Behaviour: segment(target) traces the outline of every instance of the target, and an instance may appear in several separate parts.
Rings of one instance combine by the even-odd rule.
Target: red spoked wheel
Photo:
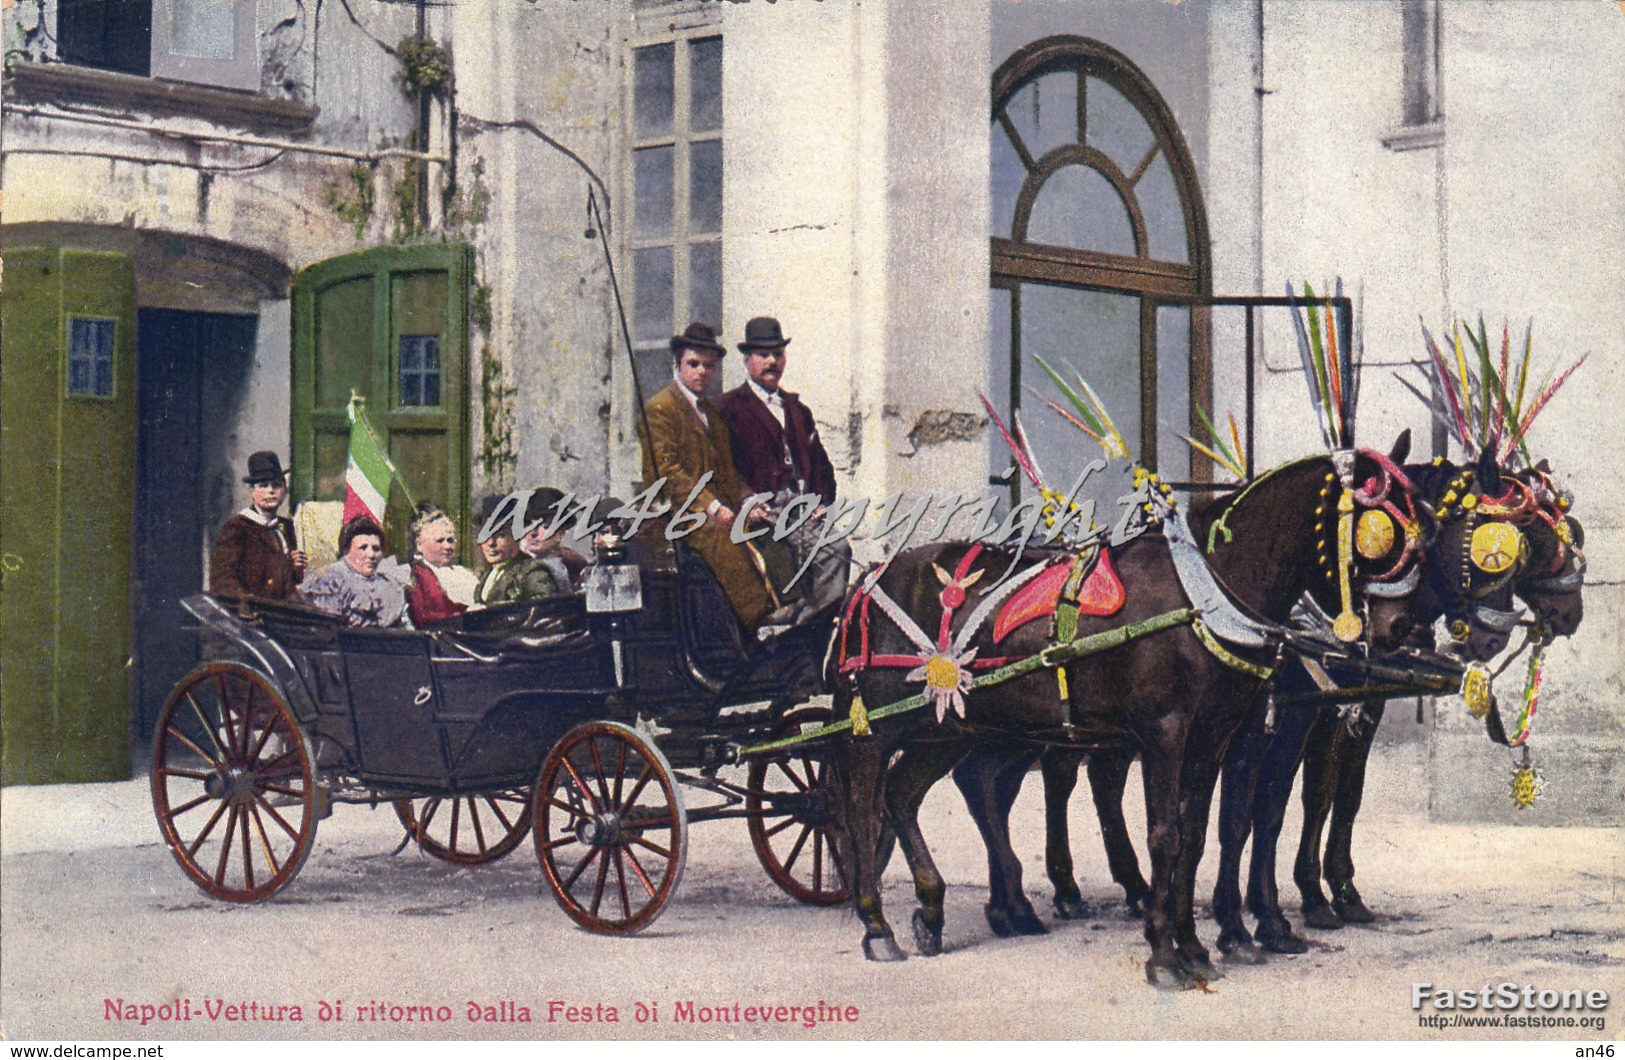
[[[773,755],[754,758],[749,762],[746,803],[748,827],[755,851],[765,871],[778,887],[804,904],[833,907],[848,900],[844,869],[837,853],[834,824],[827,804],[826,768],[821,749],[803,744]],[[829,712],[815,707],[802,707],[788,713],[772,731],[774,740],[797,734],[806,722],[829,722]]]
[[[254,670],[238,663],[213,663],[199,668],[176,685],[161,714],[154,740],[154,761],[151,781],[155,811],[163,836],[179,864],[198,886],[216,899],[244,903],[263,901],[285,886],[298,872],[313,845],[317,820],[317,792],[310,741],[273,682]]]
[[[474,865],[495,861],[509,854],[519,846],[530,829],[532,820],[532,790],[526,787],[503,791],[465,795],[449,798],[436,797],[395,800],[395,810],[404,827],[423,850],[437,858],[457,864]]]
[[[675,773],[652,740],[631,727],[615,722],[588,722],[573,729],[556,744],[543,763],[534,794],[534,834],[541,867],[558,903],[577,924],[593,932],[630,935],[645,928],[657,918],[679,883],[686,858],[688,820]]]

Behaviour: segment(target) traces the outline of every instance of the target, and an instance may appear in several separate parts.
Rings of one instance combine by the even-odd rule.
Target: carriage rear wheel
[[[245,903],[260,902],[277,892],[297,874],[313,846],[317,820],[317,792],[311,744],[282,695],[271,681],[250,667],[235,663],[214,663],[199,668],[178,683],[163,708],[154,740],[154,761],[151,780],[155,812],[165,840],[182,868],[200,888],[217,899]]]
[[[532,789],[525,787],[503,791],[473,794],[447,798],[396,799],[394,809],[406,830],[424,851],[445,861],[466,865],[489,863],[506,856],[520,845],[532,826]]]
[[[827,805],[826,766],[821,749],[804,745],[749,761],[746,802],[748,829],[760,863],[776,885],[802,903],[820,907],[841,904],[849,897],[835,843],[834,824]],[[797,734],[805,722],[828,722],[828,711],[806,705],[789,712],[773,729],[773,740]]]
[[[686,858],[688,819],[674,771],[652,740],[625,724],[597,721],[575,727],[556,744],[543,763],[534,794],[534,834],[541,867],[558,903],[578,925],[601,934],[632,934],[649,926],[658,916],[678,885]]]

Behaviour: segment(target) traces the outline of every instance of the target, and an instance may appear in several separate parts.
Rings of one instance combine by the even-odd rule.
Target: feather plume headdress
[[[1504,324],[1498,359],[1492,357],[1488,332],[1480,314],[1477,333],[1458,318],[1450,328],[1450,359],[1423,322],[1422,331],[1429,360],[1423,367],[1430,385],[1428,394],[1401,376],[1399,381],[1428,407],[1433,417],[1445,426],[1472,460],[1489,451],[1501,466],[1514,470],[1517,462],[1526,467],[1534,465],[1526,443],[1527,431],[1543,408],[1590,354],[1583,355],[1554,377],[1549,369],[1539,386],[1531,389],[1532,320],[1526,328],[1522,357],[1512,371],[1510,327]]]
[[[1305,281],[1301,304],[1289,281],[1286,288],[1310,399],[1326,446],[1330,450],[1348,450],[1354,447],[1355,415],[1358,401],[1360,363],[1354,360],[1352,336],[1339,333],[1331,297],[1317,297],[1311,286]],[[1335,299],[1343,298],[1342,280],[1335,280]]]

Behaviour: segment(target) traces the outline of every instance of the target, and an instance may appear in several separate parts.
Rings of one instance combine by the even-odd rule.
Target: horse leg
[[[1110,873],[1113,879],[1124,890],[1126,907],[1132,915],[1144,916],[1151,889],[1143,877],[1122,811],[1122,801],[1128,774],[1134,758],[1134,751],[1125,749],[1118,751],[1102,751],[1089,754],[1087,770]]]
[[[1308,738],[1303,768],[1303,829],[1294,870],[1294,879],[1301,893],[1305,925],[1324,930],[1340,928],[1343,923],[1322,893],[1320,852],[1323,832],[1333,799],[1338,749],[1342,724],[1337,711],[1323,709],[1318,712]]]
[[[1075,879],[1074,865],[1070,849],[1068,809],[1083,756],[1081,752],[1063,748],[1049,748],[1042,752],[1039,759],[1045,798],[1046,836],[1046,870],[1052,885],[1057,915],[1062,919],[1080,919],[1088,917],[1090,913]]]
[[[1174,879],[1175,891],[1175,912],[1174,929],[1177,949],[1184,973],[1193,981],[1204,982],[1223,978],[1223,974],[1211,963],[1208,952],[1197,936],[1194,908],[1195,883],[1197,871],[1204,849],[1212,799],[1228,741],[1218,741],[1216,746],[1202,757],[1194,736],[1187,743],[1186,758],[1179,795],[1181,836]]]
[[[1153,952],[1144,965],[1147,979],[1154,986],[1165,988],[1183,988],[1189,985],[1189,979],[1175,946],[1174,927],[1176,921],[1174,874],[1177,868],[1181,835],[1178,755],[1148,749],[1142,757],[1142,764],[1152,878],[1148,899],[1145,903],[1144,932]]]
[[[945,885],[934,863],[919,827],[918,810],[931,786],[952,770],[966,754],[964,744],[942,743],[909,748],[892,764],[885,777],[884,795],[887,811],[913,876],[919,907],[913,915],[913,931],[918,953],[924,957],[941,954],[941,935],[944,919]]]
[[[1334,910],[1345,923],[1371,923],[1376,918],[1363,902],[1353,883],[1354,869],[1351,850],[1353,826],[1361,805],[1366,768],[1377,728],[1382,718],[1386,703],[1382,700],[1368,700],[1361,706],[1365,717],[1354,730],[1345,733],[1339,758],[1340,764],[1324,861],[1324,871]]]
[[[1036,755],[1033,751],[1012,756],[995,747],[975,750],[954,769],[952,775],[982,836],[988,854],[990,899],[985,908],[985,917],[996,936],[1005,937],[1048,933],[1023,892],[1021,865],[1009,843],[1006,822],[1025,775]]]
[[[1217,946],[1228,958],[1249,963],[1259,963],[1263,956],[1242,921],[1240,875],[1242,854],[1247,842],[1257,798],[1259,773],[1272,738],[1264,733],[1261,719],[1255,718],[1233,741],[1225,759],[1222,775],[1219,817],[1220,858],[1218,876],[1213,897],[1214,918],[1221,928]]]
[[[1297,934],[1281,909],[1276,877],[1278,845],[1296,774],[1302,763],[1306,740],[1318,712],[1316,707],[1288,706],[1281,709],[1278,719],[1278,729],[1265,755],[1255,796],[1252,834],[1253,845],[1246,905],[1257,919],[1256,940],[1268,952],[1294,954],[1308,951],[1308,943]]]
[[[886,753],[878,737],[842,735],[832,740],[828,762],[830,804],[836,824],[836,844],[847,870],[853,905],[864,927],[862,946],[867,959],[877,961],[900,961],[905,957],[883,915],[880,882],[882,865],[880,849],[887,829],[880,797]],[[845,709],[837,692],[836,710]]]

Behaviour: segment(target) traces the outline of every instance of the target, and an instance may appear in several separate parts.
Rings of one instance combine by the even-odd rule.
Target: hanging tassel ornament
[[[1521,762],[1514,768],[1509,790],[1514,806],[1520,811],[1531,808],[1544,793],[1545,781],[1541,772],[1532,765],[1529,749],[1525,744]]]

